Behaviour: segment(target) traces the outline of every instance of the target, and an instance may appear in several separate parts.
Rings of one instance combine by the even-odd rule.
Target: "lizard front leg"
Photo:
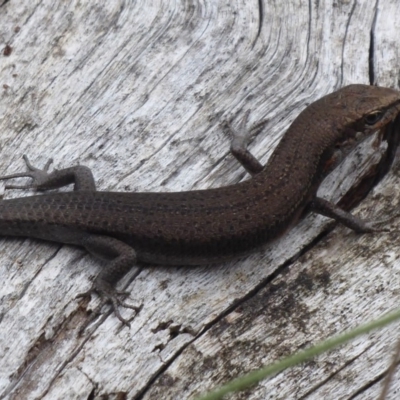
[[[266,124],[267,120],[262,120],[247,131],[246,127],[249,118],[250,112],[248,110],[240,121],[238,129],[234,129],[229,122],[225,122],[224,126],[229,130],[232,138],[230,149],[231,154],[234,156],[250,175],[254,176],[263,170],[264,166],[250,152],[247,148],[249,141],[255,132],[257,132]]]
[[[322,215],[333,219],[339,222],[358,233],[366,233],[381,232],[385,230],[376,228],[370,223],[361,219],[346,211],[342,209],[338,206],[333,203],[319,197],[315,197],[309,204],[309,210]]]

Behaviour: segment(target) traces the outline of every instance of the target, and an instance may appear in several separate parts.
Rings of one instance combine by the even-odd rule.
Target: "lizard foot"
[[[100,296],[101,300],[100,304],[94,309],[91,315],[84,325],[80,328],[79,333],[82,333],[86,328],[89,325],[101,314],[101,310],[106,303],[110,303],[112,307],[112,310],[116,317],[120,320],[123,325],[130,327],[130,322],[126,319],[120,314],[119,307],[122,307],[132,309],[137,313],[141,310],[142,306],[134,306],[129,304],[122,300],[119,296],[128,296],[130,292],[116,290],[112,285],[105,281],[101,280],[97,280],[93,285],[93,287],[84,293],[78,294],[77,298],[90,297],[95,293]]]
[[[4,189],[22,189],[39,188],[45,184],[48,180],[48,170],[50,166],[54,159],[49,159],[43,169],[40,169],[33,166],[26,155],[23,155],[24,160],[28,169],[28,171],[20,173],[11,174],[11,175],[0,176],[0,180],[6,180],[15,178],[26,177],[32,178],[33,180],[31,183],[23,185],[6,185]]]

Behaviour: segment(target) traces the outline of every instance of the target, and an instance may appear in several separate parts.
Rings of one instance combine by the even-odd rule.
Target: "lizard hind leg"
[[[121,322],[123,326],[126,326],[130,328],[130,322],[122,316],[118,308],[121,307],[132,309],[137,313],[141,310],[142,306],[135,306],[128,304],[122,300],[119,296],[128,296],[130,292],[116,290],[113,286],[104,281],[96,279],[95,283],[93,284],[92,288],[85,292],[81,293],[77,295],[78,298],[87,297],[91,297],[93,293],[99,294],[101,301],[98,306],[94,309],[92,313],[89,317],[79,329],[79,334],[82,334],[86,329],[98,316],[102,314],[102,308],[106,305],[111,303],[112,311],[115,315]]]
[[[31,183],[23,185],[6,185],[4,189],[30,189],[32,188],[43,191],[51,189],[55,189],[66,186],[70,184],[74,184],[74,191],[96,191],[96,188],[92,172],[88,167],[82,166],[80,165],[50,172],[48,170],[53,160],[49,159],[43,169],[40,169],[33,166],[25,154],[23,157],[28,170],[25,172],[8,175],[0,176],[0,180],[5,180],[23,177],[28,177],[32,179]]]
[[[130,326],[130,323],[120,314],[119,307],[133,309],[137,314],[143,306],[135,306],[125,303],[120,297],[129,295],[129,292],[115,290],[115,285],[132,267],[136,261],[136,254],[133,248],[125,243],[112,237],[91,234],[87,234],[80,244],[86,248],[88,252],[99,258],[109,260],[108,264],[96,278],[91,289],[83,293],[78,295],[78,297],[86,297],[90,296],[94,293],[98,294],[102,300],[100,304],[95,310],[90,318],[80,330],[81,333],[100,313],[101,308],[107,303],[111,303],[112,309],[116,317],[121,321],[123,325]]]
[[[40,187],[43,183],[47,181],[48,177],[48,170],[53,161],[52,157],[49,159],[43,169],[40,169],[33,166],[26,155],[23,155],[23,158],[28,169],[26,172],[12,174],[8,175],[0,176],[0,180],[6,180],[15,178],[26,177],[32,178],[33,180],[31,183],[23,185],[6,185],[4,189],[27,189]]]

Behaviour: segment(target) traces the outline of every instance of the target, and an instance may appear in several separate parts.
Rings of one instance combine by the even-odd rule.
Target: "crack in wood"
[[[370,32],[369,56],[368,59],[368,67],[369,81],[370,85],[375,85],[376,83],[375,69],[374,65],[375,61],[375,33],[377,17],[378,12],[377,8],[377,4],[376,2],[374,9],[374,15],[372,24]]]

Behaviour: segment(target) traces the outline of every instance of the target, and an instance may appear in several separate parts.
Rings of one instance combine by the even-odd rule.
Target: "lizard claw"
[[[0,180],[6,180],[16,178],[24,177],[28,177],[32,179],[32,182],[24,185],[6,185],[4,189],[22,189],[39,188],[47,183],[48,177],[48,170],[50,166],[54,159],[49,159],[43,169],[40,169],[33,166],[26,155],[23,155],[24,160],[27,167],[28,171],[20,173],[10,174],[11,175],[0,176]]]
[[[112,310],[116,317],[120,320],[123,325],[130,327],[130,322],[122,316],[118,308],[121,307],[132,309],[137,313],[142,309],[142,305],[140,306],[134,306],[127,303],[117,296],[126,296],[130,293],[126,291],[118,291],[111,285],[107,282],[102,280],[96,280],[91,289],[87,291],[77,295],[78,298],[91,297],[95,293],[100,296],[101,300],[100,304],[94,309],[91,315],[84,325],[80,328],[79,333],[81,334],[91,322],[92,322],[101,314],[101,310],[106,303],[111,303]]]

